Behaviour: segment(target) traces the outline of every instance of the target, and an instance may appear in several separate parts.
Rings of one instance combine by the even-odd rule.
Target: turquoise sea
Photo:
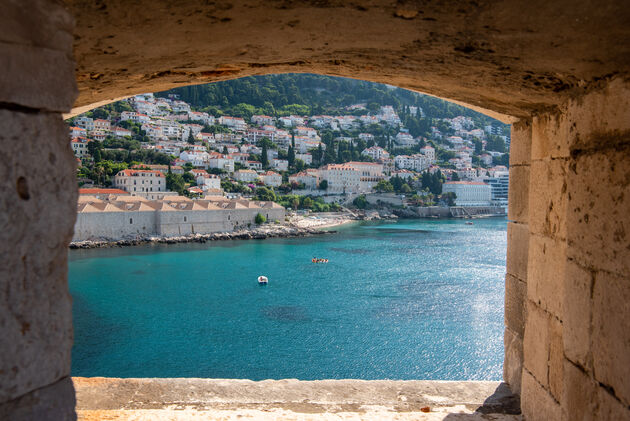
[[[330,378],[387,379],[500,380],[503,360],[503,309],[506,242],[506,219],[477,219],[472,226],[461,220],[409,220],[385,223],[358,223],[340,227],[337,234],[306,238],[237,241],[70,251],[69,282],[73,300],[75,339],[72,358],[72,376],[149,377],[188,377],[265,379],[296,378],[306,380]],[[258,286],[257,276],[262,274],[269,277],[268,286]],[[329,258],[329,264],[311,264],[311,257]]]

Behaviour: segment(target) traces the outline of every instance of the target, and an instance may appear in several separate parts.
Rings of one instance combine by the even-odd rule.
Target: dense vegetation
[[[165,97],[172,94],[179,95],[180,99],[191,104],[195,108],[206,111],[216,116],[224,114],[248,118],[255,114],[264,114],[274,116],[280,116],[293,114],[302,115],[337,114],[366,114],[365,110],[348,111],[344,108],[354,104],[365,103],[368,111],[375,112],[380,106],[389,105],[402,112],[404,106],[418,106],[422,108],[427,118],[452,118],[459,115],[468,116],[481,122],[480,126],[492,123],[498,125],[502,123],[469,109],[440,99],[391,86],[352,79],[311,74],[280,74],[248,77],[217,83],[176,88],[155,95]],[[425,131],[426,127],[414,127],[423,123],[414,121],[405,125],[412,131]]]

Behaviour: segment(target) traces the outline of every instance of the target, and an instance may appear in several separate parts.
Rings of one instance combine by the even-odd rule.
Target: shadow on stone
[[[512,393],[507,383],[501,383],[497,388],[494,393],[485,400],[482,406],[476,409],[476,413],[489,414],[508,414],[517,415],[521,413],[520,406],[520,398]]]

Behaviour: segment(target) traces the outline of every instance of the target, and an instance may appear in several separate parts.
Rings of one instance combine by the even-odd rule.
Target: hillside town
[[[370,113],[362,103],[348,107],[348,115],[289,115],[283,116],[253,115],[248,119],[226,115],[216,116],[198,111],[175,95],[160,97],[153,94],[142,94],[70,119],[70,142],[77,159],[79,186],[85,188],[111,187],[151,200],[161,200],[175,196],[194,198],[219,197],[275,201],[288,208],[321,211],[338,210],[340,205],[361,208],[383,202],[407,205],[503,206],[507,205],[509,132],[499,125],[476,126],[472,118],[463,116],[447,119],[432,120],[429,137],[412,136],[399,115],[423,116],[422,108],[410,106],[397,110],[390,106],[382,106]]]

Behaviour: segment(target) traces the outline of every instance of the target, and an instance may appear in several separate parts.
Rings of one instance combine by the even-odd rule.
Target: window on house
[[[130,218],[129,221],[130,224],[133,224],[133,218]]]

